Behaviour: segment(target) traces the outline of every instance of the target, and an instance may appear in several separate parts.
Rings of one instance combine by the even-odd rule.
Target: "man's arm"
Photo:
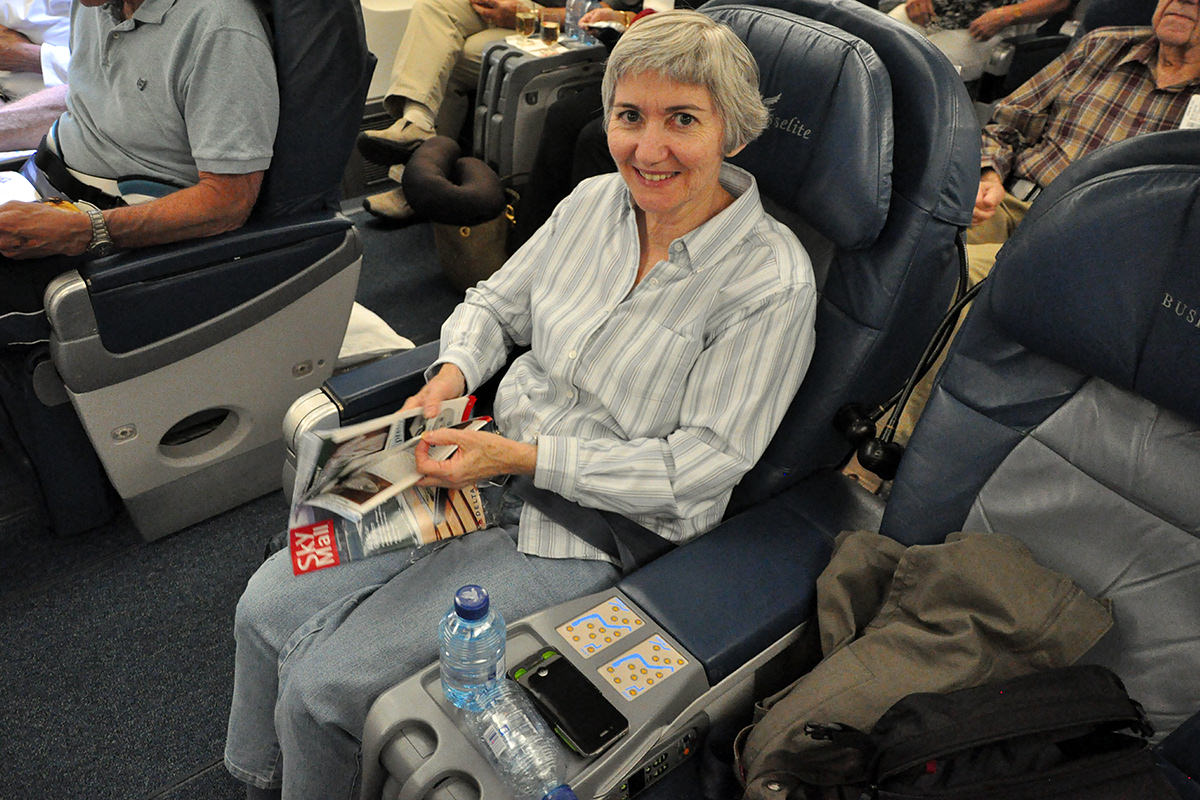
[[[997,103],[988,124],[984,127],[982,137],[981,169],[994,170],[1003,182],[1010,176],[1015,161],[1021,150],[1039,141],[1047,119],[1052,115],[1055,102],[1083,58],[1085,47],[1077,45],[1059,56],[1011,94]]]
[[[56,119],[66,110],[67,86],[61,85],[48,88],[11,103],[0,105],[0,150],[20,150],[36,148],[42,138]]]
[[[1070,0],[1024,0],[1024,1],[1001,6],[986,11],[970,23],[968,29],[974,39],[984,41],[994,36],[1007,27],[1021,23],[1041,22],[1059,13],[1066,11],[1070,6]]]
[[[6,27],[0,26],[0,69],[12,72],[41,73],[41,50],[40,46],[30,41],[25,35]]]
[[[142,247],[210,236],[236,229],[242,226],[248,218],[257,199],[264,173],[259,171],[245,174],[219,174],[200,172],[198,183],[148,203],[117,208],[104,212],[107,225],[114,242],[121,248]]]
[[[115,245],[124,248],[143,247],[214,235],[240,227],[248,217],[259,192],[263,175],[261,171],[242,175],[201,172],[198,184],[147,203],[104,211],[105,220]],[[84,253],[91,241],[90,222],[86,214],[48,204],[30,203],[8,203],[0,207],[0,253],[10,258],[21,259],[58,255],[78,255]]]

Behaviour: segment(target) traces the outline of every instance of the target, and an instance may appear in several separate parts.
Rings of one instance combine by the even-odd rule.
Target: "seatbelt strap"
[[[1009,193],[1021,200],[1031,203],[1041,193],[1042,189],[1039,185],[1027,179],[1019,178],[1012,182],[1011,187],[1008,189]]]
[[[101,209],[110,209],[124,204],[121,199],[80,181],[66,165],[44,135],[33,157],[22,167],[21,172],[43,196],[63,196],[72,200],[79,200],[91,203]],[[31,166],[37,171],[33,174],[28,174]]]
[[[510,490],[552,520],[619,562],[623,574],[627,574],[674,548],[675,544],[618,513],[585,507],[549,491],[536,487],[528,476],[514,476],[510,483]]]

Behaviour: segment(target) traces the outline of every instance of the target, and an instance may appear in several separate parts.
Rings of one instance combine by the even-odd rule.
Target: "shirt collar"
[[[1130,63],[1137,63],[1143,65],[1151,76],[1155,75],[1157,67],[1158,48],[1159,44],[1151,29],[1143,41],[1132,43],[1128,53],[1118,62],[1118,67]],[[1161,88],[1161,91],[1173,91],[1199,83],[1200,78]]]
[[[134,13],[131,19],[140,24],[161,24],[163,18],[177,0],[145,0]]]
[[[1157,58],[1157,40],[1150,29],[1143,40],[1130,42],[1130,48],[1126,55],[1118,62],[1118,66],[1124,65],[1128,63],[1138,63],[1152,70]]]
[[[705,223],[672,243],[673,256],[677,250],[680,258],[687,259],[687,266],[699,271],[720,261],[725,254],[738,244],[759,221],[764,213],[761,204],[755,178],[745,170],[727,162],[722,164],[719,179],[720,183],[735,199],[731,204]]]
[[[731,204],[709,220],[671,243],[669,253],[670,261],[680,267],[699,271],[711,264],[717,263],[724,254],[735,246],[765,213],[762,208],[756,181],[752,174],[741,168],[723,161],[718,178],[720,185],[735,198]],[[623,209],[628,214],[632,225],[635,212],[632,194],[622,180],[625,201]]]

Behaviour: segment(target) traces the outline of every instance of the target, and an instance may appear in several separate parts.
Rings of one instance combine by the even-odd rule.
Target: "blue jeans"
[[[608,563],[571,559],[545,559],[522,554],[515,547],[516,526],[483,530],[453,540],[417,559],[411,549],[398,550],[295,577],[287,550],[272,555],[251,578],[237,608],[234,627],[236,646],[234,690],[224,761],[233,776],[260,788],[282,787],[283,798],[357,799],[360,776],[360,736],[368,710],[378,694],[437,659],[437,626],[458,587],[472,582],[484,586],[508,622],[551,605],[614,585],[620,574]]]

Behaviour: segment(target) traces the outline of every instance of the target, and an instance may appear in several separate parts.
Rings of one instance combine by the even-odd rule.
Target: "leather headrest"
[[[1196,269],[1200,237],[1200,155],[1191,156],[1192,164],[1154,163],[1088,176],[1089,165],[1081,161],[1062,174],[1037,202],[997,260],[989,306],[1000,327],[1022,345],[1088,375],[1097,376],[1195,420],[1200,420],[1200,270]],[[1190,153],[1200,153],[1200,130],[1169,134],[1191,134]],[[1087,179],[1071,187],[1075,171]]]
[[[769,128],[732,161],[755,174],[762,192],[778,203],[797,212],[809,225],[843,249],[858,249],[873,244],[887,219],[892,189],[893,126],[891,85],[886,68],[871,47],[856,37],[830,25],[771,8],[733,5],[705,9],[710,16],[730,26],[746,43],[760,66],[762,96],[773,101]]]
[[[402,183],[406,199],[416,212],[436,223],[472,226],[493,219],[503,212],[506,204],[506,196],[499,176],[480,159],[461,156],[460,146],[452,138],[437,136],[426,141],[413,153],[403,172]]]

